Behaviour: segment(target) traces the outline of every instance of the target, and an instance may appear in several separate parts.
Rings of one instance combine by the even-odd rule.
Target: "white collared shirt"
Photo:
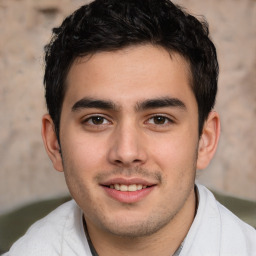
[[[197,184],[199,204],[196,216],[187,235],[179,256],[256,256],[256,230],[239,219],[226,208],[216,201],[212,193],[205,187]],[[84,231],[82,217],[83,213],[74,200],[72,200],[59,207],[44,218],[38,221],[30,227],[26,234],[18,240],[4,256],[92,256]]]

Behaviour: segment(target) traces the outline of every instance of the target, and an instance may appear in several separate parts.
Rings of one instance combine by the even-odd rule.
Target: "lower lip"
[[[152,186],[136,191],[129,192],[131,191],[124,191],[126,192],[116,190],[108,187],[102,186],[106,193],[112,198],[122,203],[135,203],[140,201],[146,197],[149,193],[151,193],[155,186]]]

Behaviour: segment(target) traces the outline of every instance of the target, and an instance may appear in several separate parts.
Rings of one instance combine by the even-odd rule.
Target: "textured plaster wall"
[[[59,24],[65,16],[87,1],[77,0],[0,0],[0,164],[0,213],[26,203],[40,199],[52,197],[68,193],[62,173],[55,172],[44,150],[40,135],[41,115],[46,112],[43,94],[43,47],[49,40],[52,27]],[[216,108],[221,113],[222,127],[222,133],[219,148],[215,158],[207,170],[199,172],[199,180],[210,187],[222,192],[240,197],[256,200],[256,46],[256,0],[201,0],[195,1],[189,0],[175,1],[184,6],[193,13],[199,15],[203,14],[210,23],[210,30],[218,51],[220,67],[219,91]]]

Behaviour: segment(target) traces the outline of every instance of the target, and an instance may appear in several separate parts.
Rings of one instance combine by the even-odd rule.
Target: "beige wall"
[[[78,0],[0,0],[0,122],[0,213],[31,201],[61,195],[67,191],[62,174],[54,171],[44,151],[40,134],[41,116],[45,111],[44,94],[42,81],[43,73],[43,45],[49,41],[52,26],[59,24],[66,15],[86,1]],[[199,179],[210,187],[223,192],[245,198],[256,200],[256,77],[255,73],[256,65],[256,0],[200,0],[196,1],[188,0],[177,1],[180,4],[186,6],[192,13],[205,15],[210,24],[213,39],[216,44],[219,56],[221,73],[220,77],[219,90],[216,109],[220,112],[222,121],[222,134],[218,151],[216,157],[207,170],[200,172]]]

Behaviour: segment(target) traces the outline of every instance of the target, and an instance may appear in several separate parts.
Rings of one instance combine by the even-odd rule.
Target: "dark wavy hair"
[[[207,118],[209,113],[214,106],[217,91],[218,69],[218,64],[215,46],[209,38],[208,23],[203,19],[201,21],[186,12],[180,7],[167,0],[96,0],[91,3],[81,7],[65,19],[59,27],[53,29],[53,35],[50,43],[45,46],[45,73],[44,77],[45,95],[48,110],[50,115],[53,120],[57,137],[59,140],[60,118],[63,101],[66,89],[66,78],[70,68],[76,58],[103,51],[115,51],[131,45],[136,45],[148,43],[154,45],[161,46],[170,52],[176,52],[183,56],[189,63],[192,77],[191,86],[198,104],[199,122],[199,134],[201,134],[204,122]]]

